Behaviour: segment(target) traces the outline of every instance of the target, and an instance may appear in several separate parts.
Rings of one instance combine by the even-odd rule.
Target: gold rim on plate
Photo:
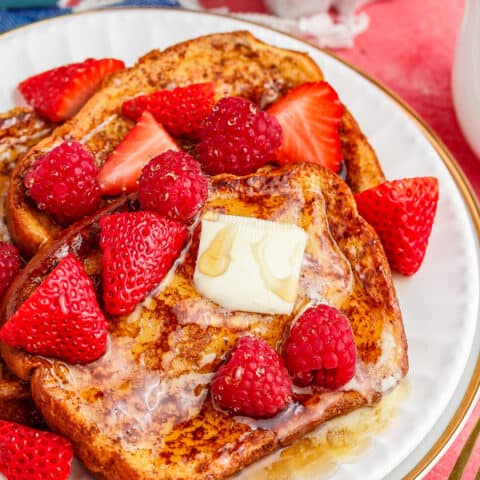
[[[442,160],[461,194],[470,214],[478,238],[480,239],[480,205],[468,180],[452,154],[440,139],[433,131],[407,103],[381,83],[354,65],[335,54],[308,41],[293,35],[271,27],[266,26],[258,22],[250,21],[224,14],[188,9],[177,9],[176,12],[220,17],[255,26],[275,32],[301,42],[333,58],[351,69],[374,85],[388,96],[405,112],[427,139]],[[480,355],[479,353],[472,376],[460,404],[442,433],[432,447],[404,478],[404,480],[412,480],[418,478],[433,462],[449,442],[460,426],[467,413],[473,405],[476,395],[480,388]],[[129,6],[100,9],[91,9],[50,18],[21,26],[0,34],[0,39],[37,24],[59,21],[73,15],[79,16],[85,14],[99,13],[113,11],[144,10],[152,9],[157,10],[172,11],[172,7],[138,6]]]

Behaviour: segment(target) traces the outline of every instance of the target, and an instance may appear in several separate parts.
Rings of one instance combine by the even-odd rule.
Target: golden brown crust
[[[346,168],[346,181],[353,193],[357,193],[380,184],[385,181],[385,177],[375,153],[368,141],[355,120],[348,110],[345,109],[340,128],[340,136],[342,155],[344,159]]]
[[[67,366],[63,362],[42,360],[2,346],[8,365],[19,375],[32,375],[32,390],[34,398],[51,427],[72,439],[78,455],[92,471],[110,479],[220,479],[297,438],[328,419],[376,401],[405,375],[407,368],[406,342],[398,303],[383,250],[374,231],[358,214],[352,193],[338,176],[314,164],[298,164],[276,169],[267,168],[246,177],[227,175],[214,177],[206,209],[210,211],[245,215],[298,224],[307,231],[308,239],[295,312],[311,298],[339,307],[348,314],[355,337],[359,357],[354,384],[348,390],[325,393],[305,392],[295,395],[296,407],[269,422],[258,423],[231,417],[213,408],[208,395],[209,380],[240,335],[250,333],[262,337],[279,349],[293,317],[227,312],[200,296],[193,287],[192,279],[198,245],[198,226],[186,255],[169,284],[135,316],[111,319],[109,350],[102,359],[87,366]],[[8,300],[4,305],[5,318],[11,315],[66,252],[66,246],[83,261],[94,280],[99,276],[98,251],[99,217],[129,205],[121,200],[105,211],[72,227],[35,257],[10,289]]]
[[[4,213],[5,201],[8,189],[11,173],[20,157],[26,153],[30,147],[52,132],[54,125],[38,116],[32,109],[28,108],[14,108],[5,113],[0,113],[0,216],[1,220],[0,225],[0,240],[6,241],[10,241],[10,235],[4,221]]]
[[[42,118],[30,108],[22,107],[18,107],[4,113],[0,113],[0,174],[7,175],[12,171],[19,157],[27,152],[29,148],[51,133],[55,125]]]
[[[31,257],[40,246],[48,242],[58,234],[60,228],[48,216],[40,213],[26,197],[22,177],[35,159],[66,138],[82,141],[94,152],[97,163],[102,164],[110,153],[121,140],[132,124],[120,115],[120,108],[123,101],[141,93],[149,93],[159,89],[206,81],[215,81],[217,97],[232,95],[245,97],[264,107],[287,92],[291,88],[304,82],[323,80],[322,72],[312,59],[306,54],[273,47],[260,41],[247,32],[237,32],[208,35],[175,45],[162,52],[155,50],[143,56],[133,68],[123,70],[111,76],[100,91],[94,95],[73,119],[59,127],[49,136],[32,148],[19,164],[14,172],[7,200],[8,225],[13,238],[25,256]],[[347,180],[356,188],[384,176],[373,151],[350,114],[345,110],[341,132],[342,148],[348,172]]]
[[[28,148],[51,131],[51,125],[38,117],[30,108],[16,108],[0,115],[0,241],[10,241],[10,236],[4,222],[4,201],[7,193],[10,174],[20,156],[26,152]],[[41,417],[32,400],[29,385],[15,377],[6,367],[2,361],[0,365],[0,419],[30,425],[42,425]]]

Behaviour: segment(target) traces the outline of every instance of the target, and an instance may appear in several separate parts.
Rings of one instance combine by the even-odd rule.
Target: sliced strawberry
[[[157,123],[149,112],[144,112],[135,126],[131,129],[123,140],[109,157],[101,169],[98,178],[103,195],[117,195],[126,192],[132,192],[138,190],[138,182],[142,169],[151,159],[168,150],[178,151],[179,147],[161,125]]]
[[[92,282],[86,273],[82,264],[72,254],[68,254],[3,326],[0,331],[0,339],[12,347],[19,348],[29,353],[53,357],[72,363],[87,363],[97,359],[105,353],[107,337],[108,324],[98,305]]]
[[[206,117],[210,112],[214,104],[215,89],[214,83],[193,84],[185,87],[178,87],[172,90],[162,90],[149,95],[139,96],[125,102],[122,107],[122,113],[129,118],[136,121],[145,110],[150,112],[156,119],[160,123],[171,133],[176,136],[186,136],[192,139],[198,139],[200,130]]]
[[[73,456],[73,448],[70,442],[65,438],[50,432],[36,430],[16,423],[0,420],[0,472],[9,480],[31,480],[48,479],[65,480],[69,478]]]
[[[90,58],[80,63],[75,63],[62,66],[40,73],[21,82],[17,87],[27,102],[36,109],[38,113],[52,121],[59,122],[69,119],[81,108],[86,101],[98,88],[106,76],[125,67],[124,62],[113,58],[95,59]]]
[[[179,255],[187,240],[188,232],[184,225],[176,221],[162,217],[152,212],[133,212],[109,215],[102,218],[100,222],[101,229],[100,246],[103,253],[102,264],[103,297],[106,311],[111,314],[117,315],[130,313],[165,276]]]
[[[412,275],[418,270],[424,258],[437,207],[439,194],[438,189],[438,180],[433,177],[419,177],[385,182],[377,186],[364,191],[355,196],[359,212],[372,226],[380,237],[387,257],[392,268],[405,275]]]
[[[288,163],[309,162],[316,163],[329,168],[335,172],[339,171],[342,159],[340,148],[339,128],[343,107],[334,89],[326,82],[313,82],[303,84],[291,90],[283,97],[270,106],[267,111],[276,117],[282,127],[283,137],[282,145],[277,152],[277,160],[280,165],[284,165]]]

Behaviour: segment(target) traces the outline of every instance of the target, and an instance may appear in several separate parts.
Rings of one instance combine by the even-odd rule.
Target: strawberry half
[[[18,89],[29,104],[41,115],[54,122],[60,122],[68,119],[77,113],[90,96],[96,91],[106,76],[121,69],[125,68],[124,62],[113,58],[97,59],[90,58],[82,62],[65,65],[49,70],[28,78],[18,85]]]
[[[86,363],[96,360],[105,353],[106,347],[108,324],[98,305],[92,282],[86,273],[82,264],[72,254],[68,254],[3,326],[0,331],[0,339],[10,346],[21,349],[29,353],[53,357],[72,363]]]
[[[115,214],[103,217],[100,221],[101,232],[100,241],[100,246],[103,253],[102,260],[102,273],[104,305],[107,312],[114,315],[127,314],[133,311],[138,303],[145,299],[148,294],[164,277],[170,269],[182,250],[187,240],[188,232],[184,225],[176,221],[162,217],[152,212],[133,212]]]
[[[210,112],[214,104],[215,92],[213,82],[194,84],[184,87],[178,87],[172,90],[162,90],[149,95],[142,95],[126,101],[122,106],[122,113],[135,122],[145,110],[150,112],[158,122],[162,124],[169,132],[176,136],[186,136],[194,140],[198,139],[200,130],[206,117]]]
[[[282,127],[283,137],[282,144],[277,153],[277,160],[280,165],[290,163],[309,162],[316,163],[329,168],[335,172],[339,172],[342,159],[339,135],[339,127],[343,111],[343,107],[335,90],[326,82],[318,82],[306,83],[292,89],[283,97],[270,106],[267,111],[276,117]]]
[[[437,207],[439,194],[438,187],[438,180],[433,177],[418,177],[385,182],[377,186],[364,191],[355,196],[359,212],[372,226],[380,237],[391,268],[405,275],[412,275],[418,270],[424,258]]]
[[[179,147],[161,125],[157,123],[149,112],[144,112],[139,119],[138,123],[129,131],[124,139],[109,157],[101,169],[98,178],[103,195],[117,195],[126,192],[133,192],[138,190],[138,182],[142,169],[151,159],[168,150],[178,151]]]
[[[69,478],[73,456],[73,448],[70,442],[65,438],[50,432],[36,430],[16,423],[0,420],[0,472],[10,480],[29,480],[48,479],[65,480]]]

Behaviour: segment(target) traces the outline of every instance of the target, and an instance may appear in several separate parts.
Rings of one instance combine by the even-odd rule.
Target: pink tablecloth
[[[462,168],[478,196],[480,196],[480,163],[464,140],[454,114],[450,90],[450,75],[456,37],[463,12],[464,0],[383,0],[364,7],[371,20],[369,30],[357,38],[354,49],[335,52],[381,82],[405,100],[430,125],[451,151]],[[461,450],[464,445],[476,419],[480,417],[480,401],[456,440],[427,476],[427,480],[442,480],[448,478]],[[207,7],[226,5],[237,11],[266,11],[261,0],[203,0]],[[480,441],[478,441],[463,476],[463,480],[473,480],[480,468]]]

